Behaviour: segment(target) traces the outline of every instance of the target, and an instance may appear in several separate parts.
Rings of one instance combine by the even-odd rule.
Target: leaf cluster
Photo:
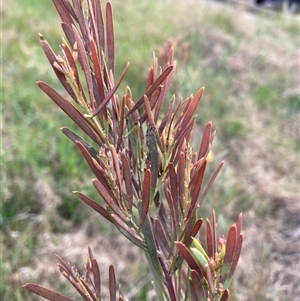
[[[64,88],[67,95],[60,93],[44,82],[38,82],[39,88],[63,110],[89,138],[84,139],[69,128],[62,128],[62,132],[75,143],[95,176],[92,181],[103,202],[99,202],[80,192],[74,192],[76,196],[108,221],[116,226],[120,232],[144,252],[153,278],[153,283],[158,299],[171,301],[184,300],[228,300],[229,294],[228,287],[238,260],[243,238],[241,231],[242,217],[230,228],[227,239],[217,241],[216,220],[214,213],[212,222],[206,221],[206,232],[207,252],[203,249],[200,242],[196,239],[203,222],[198,216],[198,210],[222,166],[223,162],[216,169],[206,187],[202,186],[207,164],[207,158],[216,133],[212,131],[212,122],[207,123],[203,132],[199,149],[196,153],[190,145],[196,110],[204,91],[204,87],[186,99],[177,100],[169,92],[176,66],[172,47],[166,50],[167,64],[159,68],[156,56],[149,71],[144,94],[135,102],[129,86],[121,98],[116,92],[125,75],[129,65],[128,63],[119,77],[115,79],[115,44],[112,5],[108,2],[103,13],[100,1],[96,0],[78,1],[52,0],[62,20],[62,28],[66,37],[61,44],[61,55],[56,54],[43,36],[40,36],[41,45],[57,77]],[[60,271],[71,283],[85,300],[101,300],[100,279],[99,267],[90,249],[85,267],[85,276],[79,276],[77,270],[58,257]],[[49,300],[67,301],[71,299],[35,284],[25,284],[27,289]],[[110,300],[116,300],[116,283],[114,269],[110,266],[109,273]],[[125,300],[121,292],[118,300]],[[90,270],[94,279],[90,278]]]

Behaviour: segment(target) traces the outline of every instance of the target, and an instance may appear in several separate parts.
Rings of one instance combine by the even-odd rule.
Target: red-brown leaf
[[[209,151],[210,147],[210,142],[211,134],[212,122],[208,122],[210,123],[207,123],[202,136],[202,139],[198,155],[198,160],[204,157],[206,157]]]
[[[159,97],[155,108],[154,117],[155,122],[157,122],[159,115],[161,111],[162,106],[165,100],[172,82],[173,76],[175,72],[176,66],[176,62],[173,62],[172,64],[173,68],[169,75],[166,79],[164,83],[163,82],[162,90]]]
[[[57,62],[56,55],[49,44],[48,43],[41,34],[40,36],[40,42],[45,54],[49,61],[57,77],[60,81],[63,86],[72,98],[77,102],[77,98],[71,86],[68,82],[65,75],[59,71],[54,67],[54,63]]]
[[[155,126],[155,123],[151,109],[150,102],[149,103],[149,99],[146,94],[145,96],[144,94],[144,100],[145,108],[147,116],[148,124],[151,125]]]
[[[76,83],[80,91],[83,92],[82,89],[80,81],[76,64],[74,60],[74,58],[71,50],[67,44],[65,43],[64,42],[62,46],[68,62],[71,68],[73,73],[74,73],[74,78],[75,76]]]
[[[189,279],[190,295],[190,300],[193,301],[199,301],[197,297],[196,290],[193,283],[191,279]]]
[[[230,279],[233,275],[235,270],[238,263],[241,252],[243,241],[244,235],[242,234],[244,233],[240,234],[237,240],[237,242],[235,248],[234,256],[233,256],[231,265],[230,272],[228,276]]]
[[[148,97],[150,97],[154,91],[158,88],[170,73],[172,71],[173,67],[172,65],[168,67],[164,70],[164,71],[147,90],[144,94]],[[129,115],[135,111],[143,104],[144,100],[144,96],[142,96],[135,104],[127,113],[125,117],[129,116]]]
[[[215,246],[213,236],[213,232],[211,224],[209,220],[207,218],[206,221],[206,235],[207,249],[207,253],[208,257],[213,258],[215,253]]]
[[[119,122],[118,138],[116,146],[116,150],[118,153],[120,148],[122,141],[123,143],[124,132],[125,114],[125,108],[126,100],[126,96],[123,96],[119,118],[118,122]]]
[[[237,240],[237,229],[236,224],[233,224],[229,229],[227,236],[226,247],[226,251],[224,259],[224,265],[226,269],[230,267],[231,267],[232,261],[234,256]]]
[[[215,290],[213,278],[210,267],[208,266],[210,265],[206,265],[205,268],[206,279],[210,288],[210,290],[214,296],[215,293]]]
[[[158,132],[160,136],[161,134],[165,128],[168,122],[171,115],[174,104],[175,98],[176,97],[172,96],[170,103],[166,112],[165,114],[164,112],[164,116],[159,126],[158,131]],[[157,118],[156,115],[154,116],[155,122],[157,122]],[[169,125],[169,128],[171,128],[171,125]]]
[[[77,43],[79,58],[81,62],[81,66],[83,70],[86,80],[89,95],[90,103],[90,108],[93,108],[92,103],[94,101],[93,86],[91,71],[84,43],[76,27],[73,25],[72,27],[73,33]]]
[[[177,167],[177,175],[178,191],[180,207],[182,214],[183,212],[183,206],[185,191],[185,181],[186,163],[186,157],[184,153],[184,152],[181,151],[179,157],[179,159]]]
[[[122,168],[124,183],[125,181],[125,187],[128,199],[127,208],[129,212],[132,212],[133,199],[132,186],[132,179],[130,167],[126,153],[125,148],[121,153]]]
[[[111,198],[111,197],[110,193],[106,190],[105,186],[97,179],[93,179],[92,181],[95,187],[99,193],[110,209],[118,215],[122,220],[126,222],[130,220],[127,218],[117,202]]]
[[[26,289],[44,298],[51,301],[73,301],[73,299],[71,299],[58,293],[47,288],[33,283],[28,283],[23,286],[26,288]]]
[[[209,181],[200,199],[199,203],[200,207],[203,202],[208,193],[214,182],[223,165],[224,165],[224,161],[222,161],[217,168]]]
[[[185,128],[188,123],[193,116],[200,101],[202,95],[204,91],[204,87],[200,88],[192,99],[189,105],[188,110],[187,110],[185,115],[181,123],[181,127],[184,128]]]
[[[98,35],[99,41],[98,40],[99,46],[99,54],[101,50],[102,51],[105,52],[105,42],[104,23],[102,10],[100,1],[95,1],[96,4],[95,15],[97,26],[98,31]]]
[[[117,294],[116,279],[114,269],[112,265],[110,265],[109,268],[109,287],[110,297],[110,301],[116,301],[116,292]]]
[[[177,232],[179,226],[178,221],[176,218],[176,214],[175,211],[173,198],[171,193],[169,189],[165,188],[165,193],[167,200],[167,201],[169,208],[171,220],[170,223],[172,224],[173,230],[172,232],[173,240],[177,239]]]
[[[76,41],[72,30],[70,26],[66,23],[62,23],[61,26],[68,41],[71,46],[74,47],[74,45]]]
[[[190,269],[194,270],[198,273],[201,278],[203,278],[203,274],[199,268],[199,267],[193,256],[191,254],[188,248],[182,243],[178,241],[175,242],[175,243],[181,255],[185,260],[190,268]]]
[[[99,266],[97,260],[93,258],[91,261],[93,276],[94,280],[94,284],[96,296],[99,300],[100,299],[101,287],[101,279]]]
[[[220,301],[229,301],[229,296],[230,298],[229,291],[227,288],[223,293],[221,298]]]
[[[50,86],[44,82],[37,82],[38,85],[41,90],[45,93],[64,111],[82,130],[93,140],[98,144],[101,146],[102,142],[100,138],[97,133],[97,131],[93,125],[66,99],[63,97],[56,91]]]
[[[154,71],[152,66],[149,70],[148,75],[148,76],[146,84],[146,89],[148,89],[153,83],[155,78],[154,77]]]
[[[90,44],[91,48],[92,61],[93,61],[95,76],[97,84],[97,88],[100,99],[99,100],[99,104],[97,101],[97,105],[99,106],[105,98],[105,92],[104,83],[102,75],[102,73],[100,65],[99,56],[97,51],[97,47],[94,40],[91,40]],[[104,115],[106,118],[107,120],[106,110],[102,110],[104,111]]]
[[[168,166],[169,179],[170,183],[170,191],[172,196],[174,209],[176,224],[179,224],[180,216],[180,208],[179,201],[178,188],[177,177],[175,169],[173,164],[170,162]]]
[[[194,211],[197,205],[197,201],[199,196],[202,185],[203,180],[206,167],[206,161],[204,161],[204,164],[202,164],[201,168],[198,170],[195,176],[195,180],[190,187],[191,195],[192,199],[191,204],[189,211],[188,216]]]
[[[110,192],[110,195],[113,199],[114,195],[113,192],[112,192],[108,183],[104,175],[103,169],[100,166],[95,159],[92,158],[90,154],[82,143],[77,141],[76,144],[86,160],[90,167],[93,172],[99,181],[105,186],[106,190]]]
[[[203,219],[201,218],[199,219],[198,219],[196,223],[194,225],[191,232],[191,237],[195,237],[195,236],[199,231],[202,225],[203,221]]]
[[[115,223],[122,234],[126,237],[132,242],[139,247],[144,250],[146,250],[146,247],[144,242],[139,235],[123,221],[118,215],[113,214],[111,215],[113,218]]]
[[[237,233],[240,234],[242,230],[242,225],[243,217],[241,212],[238,217],[237,226]]]
[[[111,70],[114,74],[115,56],[115,44],[113,19],[113,15],[111,3],[109,1],[106,5],[106,32],[107,44],[107,48],[109,64],[109,70]]]
[[[59,0],[52,0],[53,4],[55,5],[56,9],[60,16],[62,21],[67,24],[67,25],[71,27],[71,24],[73,24],[73,21],[71,16],[70,13],[66,7],[63,3],[65,3],[65,1]]]
[[[157,241],[161,243],[160,244],[168,253],[168,255],[173,255],[173,252],[170,246],[169,245],[166,235],[163,229],[159,219],[155,219],[154,223],[154,227],[153,229],[156,240],[159,240]]]
[[[144,174],[144,178],[142,186],[142,201],[140,217],[140,223],[139,227],[142,228],[147,215],[149,210],[150,199],[151,193],[151,170],[149,169],[147,169]]]
[[[204,299],[205,295],[205,290],[202,284],[202,282],[200,278],[198,273],[194,270],[191,270],[191,277],[192,283],[195,291],[196,297],[197,295],[197,300],[199,301],[206,300]]]
[[[114,145],[112,143],[110,146],[110,149],[113,161],[114,166],[114,170],[116,174],[117,178],[118,185],[119,187],[119,191],[121,191],[122,178],[121,173],[119,162],[119,159]],[[121,201],[120,199],[120,205],[121,203],[122,199]]]
[[[92,199],[85,195],[79,192],[75,191],[74,194],[81,200],[97,212],[109,221],[112,222],[110,216],[107,212],[105,208],[104,208],[99,204]]]
[[[97,115],[103,108],[113,96],[116,91],[118,88],[125,75],[126,72],[129,66],[129,62],[124,69],[120,77],[117,82],[111,90],[107,93],[106,97],[98,108],[94,111],[93,112],[91,117],[93,117]]]
[[[89,30],[86,24],[84,13],[84,9],[82,7],[82,3],[79,1],[73,1],[74,12],[75,12],[80,29],[82,38],[80,39],[83,39],[86,50],[89,54],[90,51],[89,46],[90,46],[89,42],[90,38],[90,35]]]
[[[159,86],[151,96],[149,99],[151,110],[153,110],[154,106],[155,106],[159,96],[160,96],[162,90],[162,86]],[[147,117],[147,111],[144,111],[141,116],[139,120],[140,124],[142,124],[146,121]],[[152,124],[156,124],[156,121],[154,117],[154,123]]]

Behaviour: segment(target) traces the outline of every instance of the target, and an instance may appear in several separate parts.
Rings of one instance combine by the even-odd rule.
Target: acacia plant
[[[75,195],[115,227],[144,253],[152,276],[153,284],[158,300],[172,301],[189,300],[195,301],[206,300],[220,300],[224,301],[229,299],[229,286],[240,255],[243,238],[241,231],[242,223],[242,214],[229,229],[227,237],[218,236],[216,218],[214,211],[211,220],[198,218],[199,209],[223,164],[221,163],[213,174],[206,187],[202,186],[207,163],[207,157],[215,136],[210,121],[204,128],[199,149],[196,153],[190,145],[191,135],[195,121],[195,113],[205,88],[200,88],[193,96],[178,100],[168,94],[176,66],[171,47],[166,54],[168,59],[165,67],[159,67],[155,57],[149,72],[144,93],[136,102],[128,86],[121,98],[116,92],[128,68],[127,64],[119,77],[115,79],[115,44],[112,7],[110,2],[106,4],[104,14],[99,0],[52,0],[62,20],[62,28],[66,37],[62,42],[60,55],[56,54],[41,34],[40,43],[56,75],[66,92],[62,95],[42,80],[37,83],[40,89],[52,99],[77,125],[92,142],[88,142],[70,129],[63,127],[62,131],[78,148],[96,177],[92,181],[101,198],[94,200],[88,196],[76,191]],[[100,268],[89,247],[84,276],[80,276],[76,268],[59,257],[59,270],[75,288],[84,300],[101,300]],[[46,299],[54,301],[68,301],[72,299],[37,284],[27,283],[24,288]],[[117,288],[114,267],[109,267],[109,283],[110,301],[117,300]],[[206,227],[205,236],[200,237],[199,230],[204,222]],[[119,290],[119,300],[126,300]]]

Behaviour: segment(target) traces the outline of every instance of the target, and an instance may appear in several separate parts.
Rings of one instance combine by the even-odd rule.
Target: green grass
[[[200,130],[206,122],[212,120],[217,133],[213,148],[215,157],[210,170],[221,160],[226,159],[225,167],[202,209],[205,218],[214,207],[219,215],[220,229],[225,229],[241,210],[256,215],[260,220],[271,218],[272,187],[280,184],[279,196],[297,196],[298,186],[293,174],[297,174],[297,159],[299,148],[299,74],[297,70],[298,46],[296,42],[299,34],[297,19],[284,14],[272,20],[266,16],[251,16],[247,20],[249,28],[243,24],[244,11],[235,11],[237,18],[232,18],[233,9],[201,4],[190,7],[180,2],[175,6],[171,1],[130,1],[113,1],[116,21],[117,55],[117,75],[129,60],[131,64],[125,83],[131,86],[135,101],[144,91],[147,71],[152,59],[152,52],[161,49],[170,37],[178,43],[175,55],[179,60],[173,89],[177,96],[187,97],[205,85],[205,92],[199,108],[197,120]],[[75,127],[36,86],[36,80],[43,80],[60,89],[60,85],[56,80],[39,44],[38,33],[42,33],[57,52],[62,33],[60,23],[50,1],[35,2],[27,0],[17,3],[3,3],[3,50],[1,94],[2,101],[2,142],[1,146],[2,198],[0,222],[2,234],[1,275],[9,285],[0,287],[0,292],[5,300],[32,300],[20,286],[22,282],[22,268],[35,265],[34,258],[45,244],[41,238],[43,233],[65,233],[79,230],[89,218],[89,210],[74,197],[71,191],[78,190],[96,196],[89,179],[93,177],[75,146],[58,130],[62,126]],[[191,54],[187,64],[181,64],[180,57],[186,58],[180,51],[183,42],[190,46]],[[50,197],[57,200],[54,210],[46,213],[44,203]],[[39,181],[47,184],[50,191],[42,190],[36,185]],[[147,293],[143,288],[138,298],[146,301]],[[97,220],[95,228],[110,231]],[[41,224],[34,223],[41,217]],[[252,223],[246,218],[246,226]],[[196,136],[195,147],[199,144]],[[262,181],[269,177],[270,181]]]

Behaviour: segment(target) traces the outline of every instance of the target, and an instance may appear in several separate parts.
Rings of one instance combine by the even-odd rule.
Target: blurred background
[[[244,215],[244,247],[232,287],[232,300],[250,301],[263,300],[300,300],[299,271],[300,224],[299,194],[299,113],[300,102],[299,65],[299,15],[290,13],[285,3],[280,13],[249,1],[151,0],[153,1],[112,0],[115,18],[117,76],[128,61],[132,63],[124,81],[130,86],[135,100],[141,96],[145,88],[146,77],[155,51],[161,66],[165,63],[164,50],[171,42],[174,46],[177,69],[172,89],[177,98],[186,98],[205,85],[205,91],[199,107],[194,138],[195,149],[199,146],[199,138],[206,123],[212,120],[217,137],[213,145],[213,157],[208,167],[211,173],[222,159],[226,163],[200,211],[202,218],[210,217],[213,208],[217,213],[220,236],[242,211]],[[55,288],[70,296],[77,296],[58,272],[54,253],[59,255],[82,270],[88,245],[92,247],[95,256],[100,262],[103,281],[107,278],[109,263],[115,264],[125,296],[133,300],[153,300],[149,274],[137,249],[75,198],[71,191],[78,190],[98,199],[91,183],[93,176],[75,147],[59,130],[63,125],[76,129],[72,123],[36,86],[37,79],[45,81],[62,91],[39,44],[38,34],[42,33],[52,46],[55,52],[59,53],[62,33],[59,18],[50,0],[40,1],[2,1],[1,121],[1,262],[0,300],[39,300],[20,286],[29,281]],[[125,85],[117,92],[122,95]]]

